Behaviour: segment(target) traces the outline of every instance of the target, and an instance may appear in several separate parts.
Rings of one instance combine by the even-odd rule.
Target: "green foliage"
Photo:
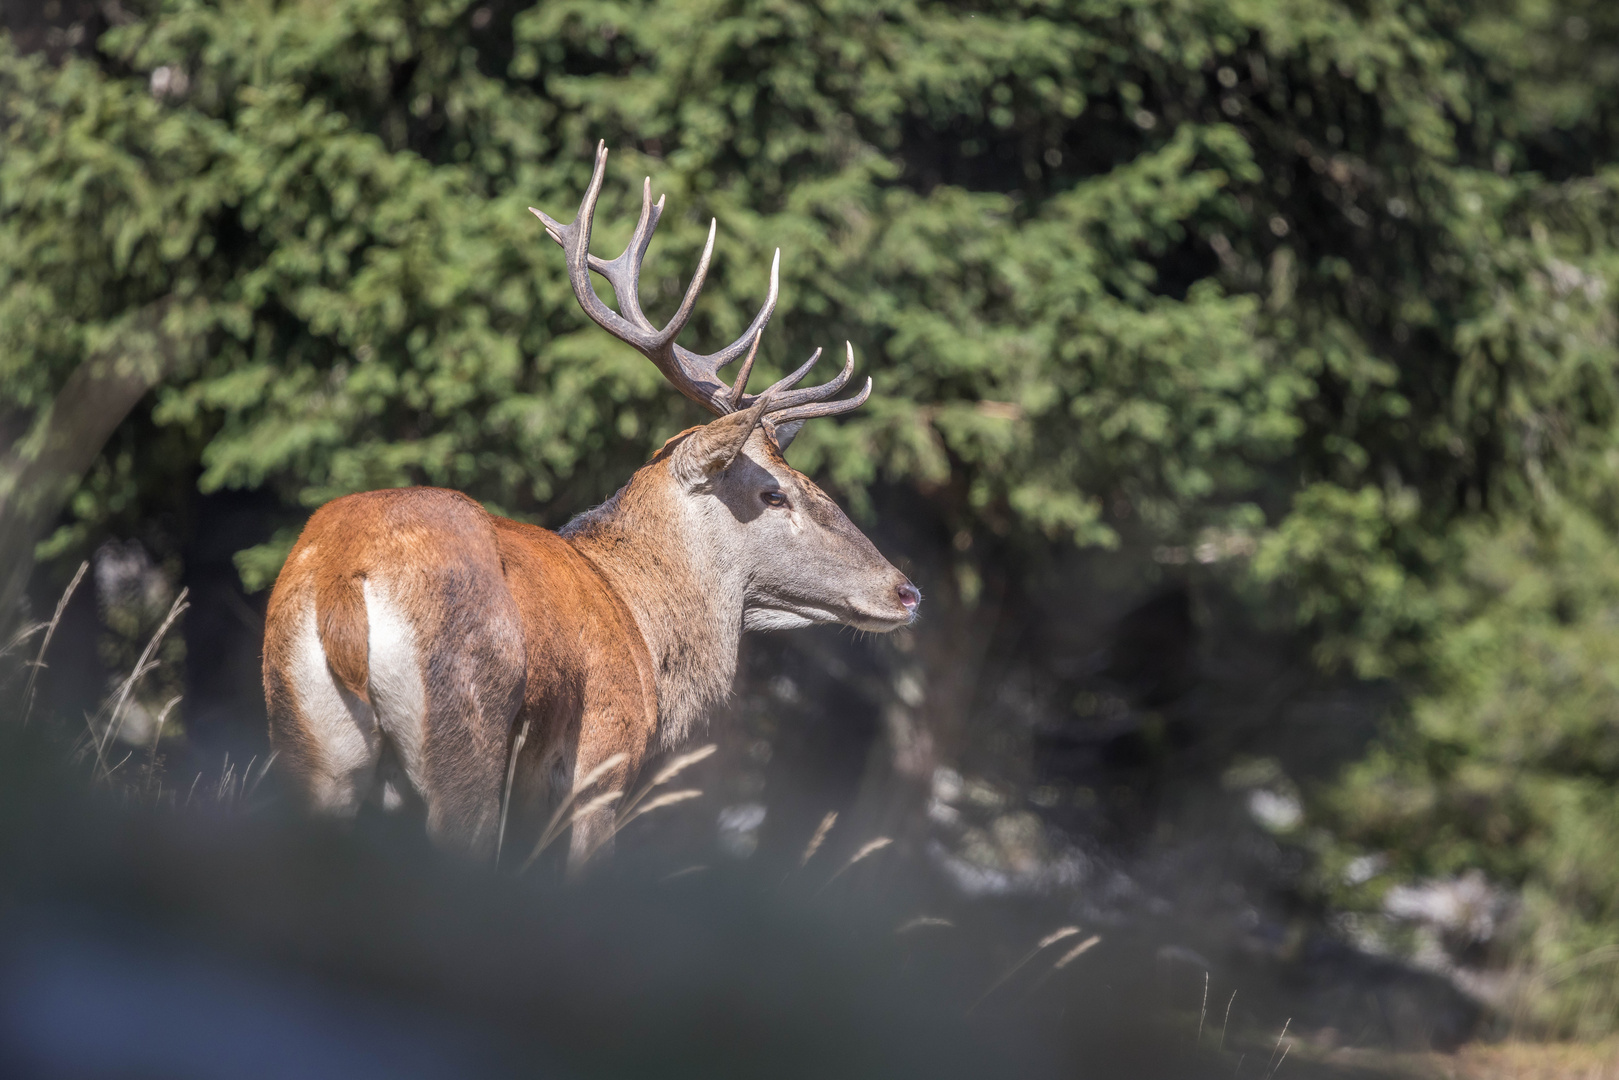
[[[1333,314],[1300,302],[1320,273],[1282,246],[1271,221],[1284,208],[1266,173],[1321,123],[1294,120],[1286,65],[1340,49],[1332,21],[1289,41],[1270,69],[1228,95],[1220,56],[1251,69],[1238,48],[1281,24],[1216,4],[1184,16],[1154,6],[956,10],[891,5],[545,4],[477,29],[465,4],[356,3],[273,7],[172,2],[100,43],[116,79],[74,61],[56,73],[8,60],[8,72],[50,84],[66,110],[104,111],[103,96],[127,104],[141,122],[68,134],[39,117],[28,135],[70,153],[134,156],[158,144],[175,178],[94,207],[62,205],[63,170],[38,160],[12,197],[63,233],[96,227],[128,255],[103,261],[125,289],[197,297],[209,361],[164,391],[153,415],[197,440],[204,488],[271,484],[310,506],[348,490],[415,481],[462,487],[511,512],[541,516],[576,509],[692,416],[641,362],[582,321],[527,204],[563,213],[576,202],[596,135],[619,150],[600,217],[603,248],[624,234],[642,170],[671,198],[648,305],[670,306],[711,213],[723,222],[720,258],[690,338],[725,340],[745,326],[773,245],[784,247],[784,300],[764,356],[778,371],[812,348],[849,336],[880,385],[875,403],[846,425],[813,425],[797,454],[856,498],[879,479],[935,490],[948,525],[1112,544],[1127,519],[1174,540],[1263,504],[1281,515],[1288,484],[1273,469],[1305,439],[1324,445],[1316,468],[1367,474],[1378,454],[1312,431],[1325,368],[1392,413],[1391,368]],[[1390,101],[1405,99],[1413,78],[1454,82],[1454,72],[1422,73],[1398,50],[1387,59]],[[1281,136],[1249,121],[1247,99],[1264,91],[1281,104]],[[1334,76],[1321,110],[1359,87]],[[1351,267],[1323,256],[1333,294]],[[1396,132],[1383,154],[1410,156],[1411,137]],[[1406,123],[1430,142],[1436,119],[1427,113]],[[40,352],[27,334],[8,343],[17,357]],[[154,95],[151,71],[185,73]],[[76,324],[92,328],[99,312],[81,304]]]
[[[1338,896],[1345,903],[1375,911],[1381,892],[1395,881],[1453,877],[1477,868],[1522,896],[1512,956],[1543,971],[1572,962],[1611,942],[1619,919],[1619,867],[1611,856],[1619,844],[1619,554],[1610,525],[1572,508],[1541,527],[1525,522],[1468,531],[1465,562],[1438,592],[1439,622],[1430,688],[1412,704],[1409,720],[1384,746],[1350,770],[1327,802],[1340,839],[1355,850],[1385,853],[1388,861],[1379,880]],[[1601,965],[1560,987],[1559,996],[1535,987],[1527,1003],[1533,1012],[1566,1026],[1605,1029],[1613,1023],[1612,1002],[1604,995],[1600,1015],[1569,1011],[1569,1000],[1612,978],[1611,965]]]

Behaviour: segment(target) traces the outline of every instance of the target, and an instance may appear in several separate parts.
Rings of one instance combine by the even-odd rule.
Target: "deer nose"
[[[896,591],[899,601],[907,610],[914,611],[920,603],[921,597],[920,592],[911,582],[907,581],[897,586]]]

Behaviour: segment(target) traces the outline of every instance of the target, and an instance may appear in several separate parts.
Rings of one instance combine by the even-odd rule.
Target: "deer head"
[[[673,438],[602,511],[616,519],[629,512],[665,531],[663,538],[701,580],[698,587],[735,594],[741,609],[742,629],[782,629],[822,623],[841,623],[873,631],[890,631],[913,621],[921,596],[915,586],[886,560],[827,495],[785,461],[782,454],[807,419],[851,412],[870,396],[871,381],[854,397],[834,401],[854,372],[852,345],[840,374],[818,387],[796,387],[822,355],[818,349],[803,366],[759,394],[746,389],[760,340],[778,297],[780,250],[774,254],[766,303],[740,338],[711,355],[694,354],[674,341],[691,315],[711,261],[716,227],[712,221],[703,254],[678,310],[663,328],[655,327],[642,312],[638,291],[641,266],[665,203],[651,200],[650,179],[645,180],[639,221],[624,252],[609,262],[588,252],[594,212],[604,178],[607,150],[601,143],[588,189],[574,221],[565,225],[530,207],[564,251],[575,297],[593,321],[649,358],[679,391],[717,418]],[[590,272],[608,279],[619,310],[610,309],[592,290]],[[739,359],[743,361],[733,384],[721,381],[718,371]]]

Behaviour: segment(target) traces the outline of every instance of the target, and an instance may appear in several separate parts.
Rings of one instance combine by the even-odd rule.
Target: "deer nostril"
[[[906,582],[897,586],[896,593],[902,605],[909,609],[914,609],[919,605],[921,598],[919,590],[912,583]]]

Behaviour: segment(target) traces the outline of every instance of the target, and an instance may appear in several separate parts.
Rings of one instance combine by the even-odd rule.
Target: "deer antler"
[[[642,212],[625,251],[610,262],[588,253],[596,205],[604,179],[607,150],[604,142],[598,144],[592,177],[574,222],[564,225],[535,208],[529,208],[543,223],[549,236],[564,249],[571,284],[577,300],[593,321],[646,356],[682,394],[719,416],[751,407],[762,396],[745,392],[764,328],[772,315],[778,298],[780,249],[774,253],[767,299],[745,332],[736,340],[710,355],[696,354],[674,341],[689,319],[710,265],[717,224],[712,219],[704,251],[679,308],[662,330],[654,326],[642,312],[638,292],[642,264],[665,204],[662,196],[652,203],[649,177],[644,181]],[[849,412],[868,399],[871,379],[857,396],[839,401],[828,400],[846,385],[853,371],[852,345],[847,346],[847,362],[839,375],[819,386],[793,389],[822,356],[819,348],[801,367],[765,391],[774,395],[767,416],[784,446],[805,419]],[[612,286],[619,311],[612,310],[595,294],[589,279],[590,270],[601,274]],[[719,378],[719,371],[745,353],[746,357],[733,386]]]

